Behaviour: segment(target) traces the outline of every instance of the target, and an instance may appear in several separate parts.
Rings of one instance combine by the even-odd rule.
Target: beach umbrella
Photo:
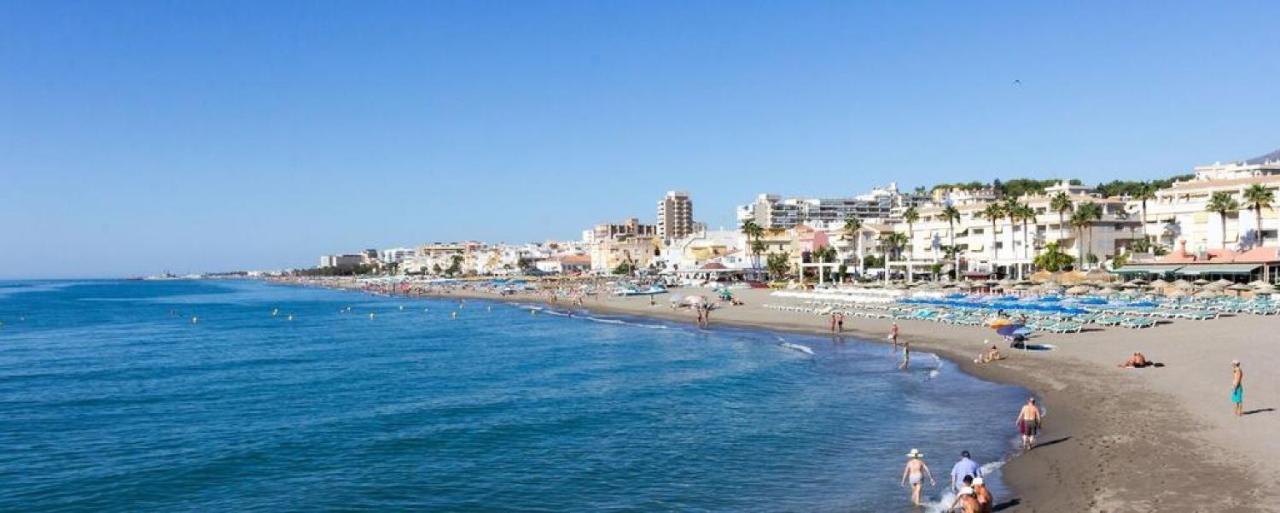
[[[1173,298],[1178,298],[1188,296],[1187,292],[1183,289],[1174,288],[1174,289],[1169,290],[1165,293],[1166,297]]]
[[[1107,287],[1104,287],[1098,291],[1099,294],[1108,295],[1115,294],[1117,291],[1113,288],[1109,286],[1105,286]]]
[[[1066,290],[1066,294],[1077,295],[1084,294],[1089,292],[1089,288],[1081,285],[1077,285]]]
[[[1054,274],[1050,272],[1045,270],[1040,270],[1030,276],[1030,280],[1034,282],[1043,282],[1051,280],[1054,276]]]
[[[1226,287],[1231,285],[1235,283],[1234,282],[1224,279],[1220,279],[1216,281],[1213,283]]]
[[[1107,283],[1113,281],[1114,276],[1110,273],[1100,269],[1094,269],[1085,274],[1085,278],[1090,281]]]
[[[993,320],[988,325],[993,328],[1001,328],[1001,327],[1013,325],[1015,323],[1010,318],[1000,317]]]
[[[1241,296],[1245,291],[1250,291],[1255,288],[1242,284],[1233,284],[1226,287],[1226,290],[1230,290],[1236,292],[1237,296]]]
[[[1203,279],[1198,279],[1192,282],[1193,285],[1200,286],[1204,286],[1212,283],[1207,280],[1202,278]]]
[[[1139,287],[1144,286],[1150,283],[1141,279],[1134,279],[1125,283],[1130,286]]]
[[[1268,295],[1273,294],[1277,291],[1276,287],[1267,283],[1263,283],[1265,284],[1255,287],[1254,290],[1255,294],[1262,295]]]
[[[1218,292],[1213,290],[1205,290],[1195,294],[1194,297],[1200,299],[1205,299],[1214,298],[1222,295]]]
[[[1062,274],[1058,279],[1059,282],[1065,284],[1075,284],[1086,280],[1086,274],[1079,271],[1071,271]]]
[[[1184,279],[1178,279],[1171,284],[1175,288],[1185,290],[1193,288],[1193,284]]]
[[[1152,287],[1159,288],[1169,287],[1170,283],[1162,279],[1156,279],[1148,284]]]

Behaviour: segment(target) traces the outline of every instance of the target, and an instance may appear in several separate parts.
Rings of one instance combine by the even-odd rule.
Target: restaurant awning
[[[1206,264],[1202,265],[1190,265],[1182,267],[1177,273],[1183,275],[1213,275],[1236,274],[1250,274],[1262,266],[1259,264]]]
[[[1136,274],[1143,273],[1154,274],[1173,273],[1184,266],[1181,264],[1146,264],[1144,265],[1128,265],[1115,270],[1114,273],[1125,274]]]

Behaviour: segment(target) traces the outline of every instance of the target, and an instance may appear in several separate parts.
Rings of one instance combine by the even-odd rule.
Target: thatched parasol
[[[1150,286],[1154,288],[1161,289],[1169,286],[1170,283],[1162,279],[1157,279],[1149,283]]]
[[[1208,289],[1202,291],[1195,294],[1194,297],[1198,299],[1207,299],[1219,297],[1221,294],[1220,292],[1213,290],[1206,290]]]
[[[1166,297],[1175,298],[1184,297],[1188,295],[1184,289],[1179,289],[1175,288],[1175,289],[1170,290],[1165,293]]]
[[[1077,285],[1066,290],[1066,294],[1078,295],[1087,293],[1091,290],[1089,288],[1081,285]]]
[[[1114,279],[1114,275],[1098,268],[1085,273],[1085,279],[1091,281],[1109,283]]]
[[[1054,277],[1054,273],[1044,270],[1042,270],[1035,273],[1030,276],[1030,281],[1037,282],[1043,282],[1052,280]]]
[[[1185,290],[1191,289],[1194,287],[1192,283],[1187,281],[1184,279],[1179,279],[1172,283],[1173,287],[1178,289]]]
[[[1204,286],[1210,284],[1211,282],[1205,279],[1201,278],[1194,281],[1191,283],[1197,286]]]
[[[1071,271],[1064,273],[1058,277],[1058,282],[1065,284],[1074,284],[1086,280],[1086,274],[1078,271]]]
[[[1231,281],[1224,279],[1220,279],[1212,283],[1217,284],[1223,286],[1223,287],[1227,287],[1235,283]]]

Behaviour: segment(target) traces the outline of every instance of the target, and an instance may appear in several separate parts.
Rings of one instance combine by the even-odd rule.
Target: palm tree
[[[746,237],[749,243],[754,238],[755,243],[751,245],[751,251],[754,257],[753,267],[757,269],[760,267],[759,257],[764,248],[760,242],[764,229],[752,219],[748,219],[743,222],[741,227],[741,231]]]
[[[1143,238],[1148,239],[1147,228],[1147,201],[1155,199],[1155,186],[1148,182],[1141,185],[1133,199],[1140,201],[1140,219],[1142,224]]]
[[[1254,184],[1247,188],[1242,195],[1246,206],[1255,212],[1255,227],[1257,235],[1257,245],[1260,247],[1264,246],[1265,240],[1263,236],[1262,223],[1262,208],[1271,209],[1275,200],[1273,191],[1260,184]]]
[[[941,216],[948,222],[951,251],[954,262],[954,268],[957,281],[960,277],[959,252],[956,248],[955,239],[955,223],[959,222],[961,217],[960,212],[952,205],[947,205],[943,210]]]
[[[1036,221],[1037,214],[1035,209],[1024,203],[1019,203],[1015,205],[1016,218],[1022,223],[1023,241],[1023,258],[1026,259],[1030,257],[1029,247],[1030,245],[1028,221]]]
[[[1074,204],[1066,192],[1059,192],[1050,199],[1050,209],[1058,214],[1060,223],[1059,239],[1063,238],[1063,231],[1066,225],[1065,214],[1074,210]]]
[[[978,213],[979,216],[988,220],[991,222],[992,243],[991,248],[993,253],[992,260],[992,271],[996,270],[996,262],[998,259],[998,240],[996,234],[997,221],[1004,217],[1005,209],[1003,205],[999,203],[991,203],[983,210]]]
[[[889,283],[889,263],[890,257],[907,244],[907,239],[904,234],[897,232],[889,232],[881,235],[880,242],[884,256],[884,262],[885,282]],[[911,269],[908,268],[908,274]]]
[[[1233,198],[1231,194],[1225,191],[1219,191],[1212,194],[1206,206],[1207,211],[1216,213],[1220,216],[1221,230],[1221,248],[1226,249],[1226,225],[1227,215],[1232,212],[1239,210],[1239,203]]]
[[[908,260],[914,260],[914,237],[913,224],[919,221],[920,217],[917,210],[914,206],[906,209],[903,215],[903,218],[908,228]]]
[[[859,275],[862,273],[862,242],[861,233],[862,223],[861,219],[851,215],[846,217],[843,229],[844,234],[847,238],[851,238],[855,240],[856,248],[856,256]]]
[[[835,249],[831,245],[826,245],[814,250],[811,254],[811,259],[817,263],[829,263],[834,262],[836,255]],[[825,274],[825,266],[819,267],[819,281],[823,281]]]
[[[1088,263],[1086,256],[1092,254],[1092,230],[1094,221],[1101,220],[1103,211],[1099,204],[1092,202],[1085,202],[1078,206],[1072,216],[1071,221],[1072,226],[1077,229],[1081,243],[1078,244],[1080,255],[1080,260],[1082,269]],[[1088,238],[1084,237],[1087,230]],[[1084,251],[1088,245],[1088,252]]]

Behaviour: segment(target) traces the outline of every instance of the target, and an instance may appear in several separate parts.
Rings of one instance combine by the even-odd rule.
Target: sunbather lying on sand
[[[1124,362],[1118,366],[1122,368],[1142,368],[1154,365],[1153,362],[1149,361],[1141,352],[1135,352]]]

